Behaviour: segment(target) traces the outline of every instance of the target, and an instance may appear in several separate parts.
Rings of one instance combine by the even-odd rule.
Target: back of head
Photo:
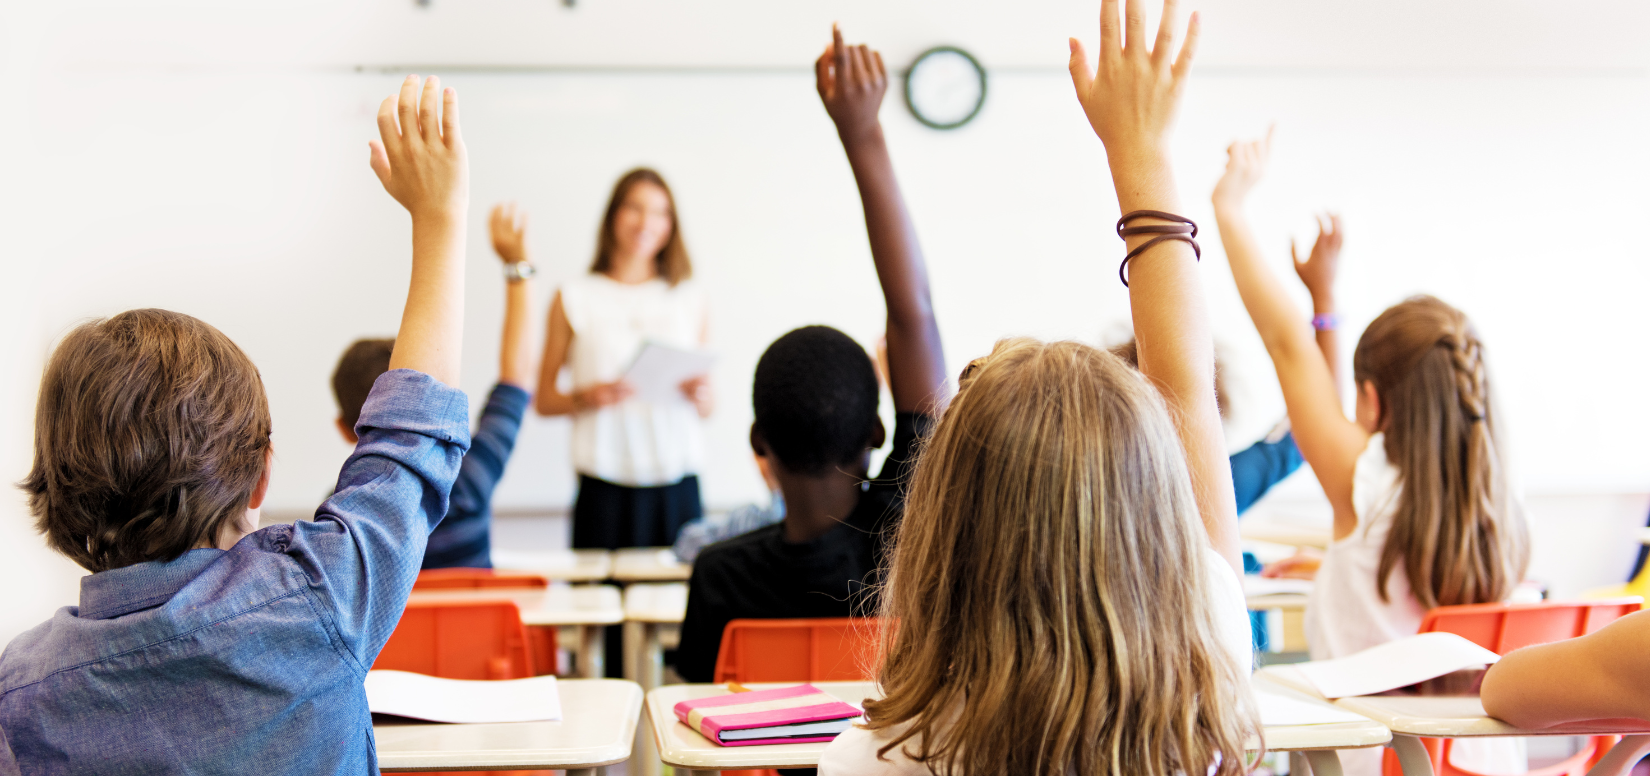
[[[921,755],[937,773],[1203,774],[1218,760],[1222,775],[1243,772],[1245,738],[1259,729],[1242,674],[1220,642],[1211,610],[1201,528],[1181,447],[1163,401],[1139,374],[1108,352],[1073,342],[1048,343],[1007,339],[965,372],[958,393],[928,440],[915,469],[883,596],[883,615],[899,625],[885,633],[880,673],[886,699],[867,703],[867,723],[875,729],[910,723],[907,733],[922,736]]]
[[[340,410],[340,418],[348,428],[354,428],[365,401],[378,377],[388,371],[395,340],[391,338],[358,340],[350,345],[340,359],[332,378],[332,388]]]
[[[771,344],[758,361],[752,391],[756,427],[780,463],[796,473],[818,474],[833,467],[853,464],[864,453],[876,423],[879,391],[874,368],[864,349],[844,333],[827,326],[806,326],[787,333]]]
[[[262,473],[270,444],[271,420],[261,378],[249,358],[221,332],[192,316],[147,308],[84,324],[71,331],[53,352],[43,376],[37,407],[33,466],[23,485],[38,527],[53,547],[94,573],[152,560],[171,560],[193,547],[214,544],[224,523],[241,516]]]
[[[1503,601],[1522,577],[1529,553],[1526,521],[1510,491],[1504,459],[1495,435],[1494,403],[1482,343],[1464,313],[1433,297],[1416,296],[1386,310],[1363,332],[1353,358],[1356,384],[1373,383],[1380,402],[1379,427],[1384,434],[1385,454],[1401,475],[1402,492],[1377,574],[1383,598],[1388,574],[1402,564],[1415,595],[1425,607]]]

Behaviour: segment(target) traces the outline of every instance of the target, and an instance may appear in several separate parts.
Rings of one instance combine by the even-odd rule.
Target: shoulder
[[[825,748],[820,757],[819,776],[927,776],[933,772],[928,767],[909,758],[903,751],[906,747],[920,745],[920,738],[912,738],[883,757],[878,756],[879,750],[890,742],[904,726],[898,726],[873,731],[855,725],[839,735]]]
[[[732,574],[738,574],[749,570],[753,561],[758,561],[768,555],[768,550],[782,528],[782,524],[776,523],[711,544],[700,551],[693,564],[692,579],[696,583],[703,579],[721,580]]]
[[[1243,673],[1247,674],[1252,667],[1253,657],[1253,640],[1252,627],[1241,582],[1234,568],[1211,547],[1203,546],[1200,554],[1206,572],[1208,601],[1222,646],[1233,656]]]

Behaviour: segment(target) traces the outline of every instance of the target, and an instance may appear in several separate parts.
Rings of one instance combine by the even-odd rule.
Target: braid
[[[1482,354],[1482,343],[1468,331],[1448,334],[1439,343],[1449,348],[1455,373],[1458,398],[1462,412],[1471,423],[1482,422],[1487,416],[1487,398],[1485,370]]]

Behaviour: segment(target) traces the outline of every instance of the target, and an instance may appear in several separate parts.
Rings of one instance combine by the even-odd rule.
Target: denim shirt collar
[[[169,562],[156,561],[140,563],[82,577],[78,616],[85,619],[110,619],[164,604],[208,566],[225,553],[219,549],[198,549],[189,551]]]

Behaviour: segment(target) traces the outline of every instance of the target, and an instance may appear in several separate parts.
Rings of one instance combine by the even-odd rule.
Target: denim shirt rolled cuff
[[[531,400],[531,393],[523,388],[508,383],[498,382],[489,394],[488,403],[509,411],[516,417],[520,417],[524,415]]]
[[[358,437],[365,437],[370,428],[410,431],[468,449],[470,443],[468,395],[457,389],[446,385],[424,373],[409,369],[395,369],[378,376],[363,406],[355,428]]]

